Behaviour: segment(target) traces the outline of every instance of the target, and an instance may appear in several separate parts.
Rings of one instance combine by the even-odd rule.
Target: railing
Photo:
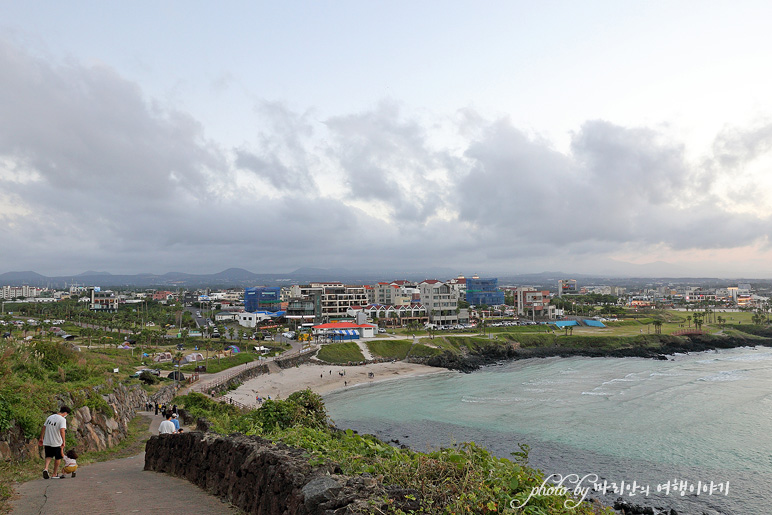
[[[242,367],[241,366],[237,367],[238,369],[226,375],[205,383],[198,385],[195,389],[200,392],[203,392],[219,386],[232,379],[245,371],[266,364],[262,361],[258,360],[247,363]]]

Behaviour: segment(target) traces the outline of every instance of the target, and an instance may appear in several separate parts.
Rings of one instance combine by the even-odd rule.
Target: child
[[[63,473],[71,473],[72,478],[76,477],[76,470],[78,466],[76,462],[78,456],[74,449],[70,449],[63,457],[64,463]],[[64,477],[64,474],[61,475]]]

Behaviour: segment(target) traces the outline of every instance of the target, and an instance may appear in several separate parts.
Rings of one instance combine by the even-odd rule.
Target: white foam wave
[[[714,375],[702,377],[697,380],[703,381],[714,382],[719,382],[736,381],[745,379],[743,370],[731,370],[727,371],[721,371]]]

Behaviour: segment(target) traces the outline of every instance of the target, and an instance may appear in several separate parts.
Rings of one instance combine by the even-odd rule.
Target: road
[[[185,513],[206,515],[235,514],[240,512],[186,480],[160,473],[144,470],[144,453],[137,456],[82,466],[77,469],[77,478],[55,479],[39,479],[20,484],[16,489],[19,496],[12,504],[12,515],[124,514],[129,513],[156,514]],[[149,412],[139,412],[153,419],[149,428],[154,435],[162,418]]]

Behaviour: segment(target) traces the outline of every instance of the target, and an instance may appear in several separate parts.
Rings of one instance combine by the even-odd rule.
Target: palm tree
[[[29,322],[25,321],[24,323],[23,321],[22,327],[23,335],[24,339],[26,339],[28,331],[32,328],[31,324]]]
[[[173,360],[177,365],[174,376],[175,380],[175,384],[177,384],[180,372],[179,366],[183,358],[183,353],[180,351],[176,351],[173,356]]]
[[[655,329],[655,334],[661,334],[661,329],[663,324],[662,320],[656,319],[651,323],[654,325]]]
[[[208,371],[208,363],[209,353],[211,349],[212,345],[211,343],[211,339],[207,338],[204,341],[204,343],[206,351],[206,356],[205,365]]]
[[[687,323],[688,321],[688,326],[690,329],[691,325],[692,316],[690,315],[686,317]]]
[[[695,312],[693,316],[694,324],[695,322],[695,327],[699,330],[700,330],[703,322],[703,314],[701,313]]]

